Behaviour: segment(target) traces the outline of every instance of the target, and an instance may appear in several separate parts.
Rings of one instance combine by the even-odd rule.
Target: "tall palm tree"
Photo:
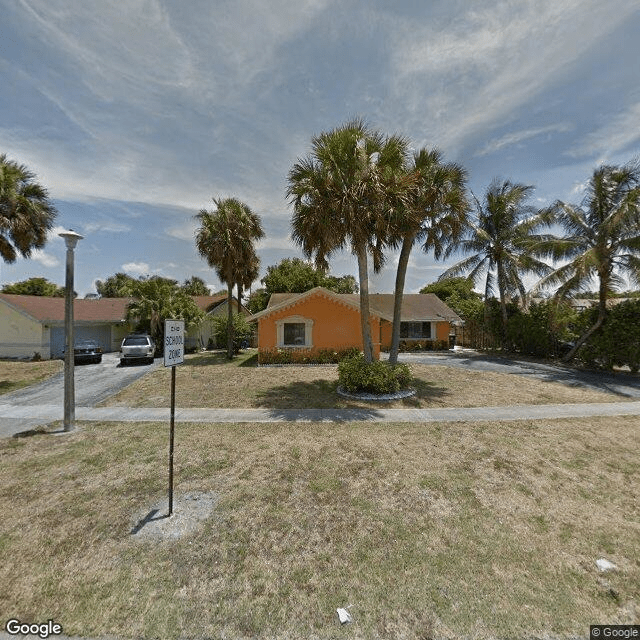
[[[403,206],[397,207],[395,224],[397,228],[390,241],[391,246],[401,246],[397,269],[394,296],[394,312],[392,338],[389,360],[391,364],[396,364],[399,350],[402,301],[407,269],[411,251],[416,241],[421,243],[424,251],[433,250],[435,258],[439,259],[448,246],[458,241],[467,223],[467,215],[469,205],[466,195],[466,172],[462,167],[454,163],[442,163],[442,153],[436,148],[430,150],[423,148],[414,154],[413,160],[407,170],[408,179],[406,183],[407,192]]]
[[[245,278],[243,270],[256,257],[253,243],[264,236],[259,216],[253,212],[248,206],[235,198],[214,199],[215,210],[211,212],[203,209],[195,217],[201,224],[196,233],[196,246],[199,253],[216,272],[220,281],[227,285],[228,316],[227,358],[232,359],[234,354],[233,343],[233,286]]]
[[[294,207],[292,222],[292,237],[308,258],[315,256],[316,267],[328,270],[328,257],[349,245],[358,262],[361,327],[365,360],[370,363],[373,359],[373,344],[370,325],[368,275],[368,255],[372,254],[374,271],[378,271],[384,263],[383,246],[389,228],[388,213],[391,203],[388,192],[389,187],[402,171],[407,153],[407,141],[398,136],[385,136],[371,129],[364,121],[357,119],[313,138],[311,154],[295,163],[289,174],[288,196]]]
[[[634,285],[640,284],[640,163],[636,161],[620,167],[607,165],[601,166],[594,171],[581,206],[557,201],[547,210],[558,224],[564,228],[566,235],[562,238],[550,237],[536,247],[537,255],[570,261],[539,281],[537,288],[560,285],[555,294],[558,300],[569,296],[587,287],[594,277],[597,281],[599,293],[597,320],[577,341],[565,358],[570,360],[591,335],[601,327],[607,317],[607,302],[610,292],[624,283],[620,274],[625,274]]]
[[[466,254],[473,254],[445,271],[438,280],[442,280],[464,274],[476,284],[485,274],[485,311],[497,284],[502,320],[502,344],[506,346],[507,311],[506,307],[507,297],[519,294],[522,299],[526,300],[526,293],[521,274],[529,272],[541,277],[549,273],[552,268],[532,255],[531,245],[544,239],[533,232],[549,223],[549,214],[538,210],[525,203],[535,187],[495,179],[487,189],[483,205],[474,195],[475,210],[475,221],[470,221],[466,238],[448,247],[444,253],[445,257],[458,250]]]
[[[5,262],[10,263],[14,262],[19,254],[25,257],[29,257],[33,249],[42,248],[46,243],[48,231],[52,228],[57,211],[49,199],[47,190],[34,181],[35,175],[23,165],[7,159],[6,154],[0,154],[0,255]]]
[[[243,294],[243,290],[250,288],[253,282],[258,278],[260,269],[260,259],[252,246],[251,250],[245,258],[245,260],[236,274],[237,281],[236,282],[238,306],[238,311],[242,302]]]

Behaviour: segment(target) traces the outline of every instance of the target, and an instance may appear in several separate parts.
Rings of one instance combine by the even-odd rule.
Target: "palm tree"
[[[227,285],[228,321],[227,358],[232,359],[234,354],[233,343],[233,285],[240,281],[244,284],[246,267],[256,257],[253,243],[264,236],[259,216],[251,211],[248,206],[235,198],[214,199],[215,211],[201,210],[196,217],[201,226],[196,230],[196,246],[200,255],[207,260],[208,265],[216,270],[219,279]]]
[[[566,235],[561,238],[552,236],[536,246],[537,255],[570,261],[541,280],[536,288],[559,285],[555,295],[558,301],[584,289],[595,278],[598,282],[599,297],[597,320],[579,339],[564,359],[569,361],[594,332],[601,327],[607,317],[607,300],[611,291],[623,284],[620,272],[628,277],[633,284],[640,285],[640,163],[636,161],[621,167],[605,165],[594,170],[581,206],[557,201],[547,210],[555,221],[564,228]]]
[[[260,258],[251,246],[251,250],[245,258],[245,260],[236,274],[237,281],[236,282],[238,307],[238,311],[242,302],[243,294],[243,290],[250,288],[253,282],[258,278],[260,270]]]
[[[549,223],[549,213],[540,212],[525,203],[535,187],[504,181],[494,180],[486,191],[484,205],[474,196],[476,220],[469,223],[467,237],[459,242],[451,245],[444,252],[445,257],[458,250],[466,254],[473,254],[445,271],[438,280],[442,280],[464,274],[476,284],[485,273],[485,314],[488,309],[489,300],[495,291],[496,283],[499,295],[502,320],[502,344],[506,346],[507,311],[506,305],[507,297],[518,295],[525,301],[527,295],[520,275],[529,272],[544,277],[552,268],[532,255],[531,246],[544,238],[533,232]]]
[[[42,248],[46,243],[48,231],[52,228],[57,211],[49,199],[47,190],[35,182],[35,175],[24,166],[8,159],[3,153],[0,157],[0,255],[6,263],[14,263],[19,253],[24,257],[30,257],[32,249]]]
[[[373,345],[369,319],[368,254],[372,252],[374,272],[383,266],[384,257],[382,250],[389,226],[387,213],[390,207],[389,188],[402,171],[407,153],[407,142],[399,136],[386,137],[368,127],[362,120],[357,119],[328,132],[313,137],[311,154],[295,164],[289,174],[288,196],[293,205],[292,238],[309,258],[315,255],[316,266],[326,271],[331,254],[349,245],[358,262],[361,326],[365,361],[373,361]]]
[[[441,152],[437,149],[429,150],[424,148],[415,153],[412,163],[408,170],[407,194],[404,206],[397,207],[396,232],[389,243],[394,247],[401,246],[397,269],[394,296],[394,312],[392,338],[389,360],[390,364],[396,364],[399,348],[402,300],[410,253],[416,241],[420,242],[424,251],[433,250],[435,258],[439,259],[447,247],[459,240],[461,234],[466,227],[469,204],[466,197],[466,171],[455,163],[443,164]]]

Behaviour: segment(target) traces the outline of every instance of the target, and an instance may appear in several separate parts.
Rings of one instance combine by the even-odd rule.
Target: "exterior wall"
[[[308,297],[286,308],[258,319],[258,339],[259,349],[290,348],[278,343],[278,321],[286,321],[290,318],[292,322],[312,321],[310,344],[307,348],[316,349],[339,349],[351,347],[363,348],[359,310],[318,293]],[[375,358],[379,357],[380,345],[378,339],[380,335],[380,319],[372,315],[370,321],[374,347]]]
[[[50,358],[48,331],[38,322],[18,312],[0,301],[0,357],[11,358],[31,358],[37,351],[44,360]]]
[[[392,323],[382,319],[380,331],[380,335],[381,349],[385,351],[389,351],[391,346],[392,336]],[[450,322],[438,322],[432,322],[432,333],[433,331],[433,325],[435,325],[435,340],[442,341],[448,341],[450,330]],[[405,337],[400,340],[407,340]]]

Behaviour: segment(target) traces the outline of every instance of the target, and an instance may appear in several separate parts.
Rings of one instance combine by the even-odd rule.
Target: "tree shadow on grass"
[[[261,408],[278,409],[344,409],[371,410],[393,408],[398,409],[425,408],[431,406],[436,399],[442,399],[453,394],[447,389],[417,378],[412,381],[411,387],[416,389],[416,395],[404,399],[388,401],[376,400],[358,400],[346,398],[337,394],[337,382],[321,379],[312,381],[301,381],[273,387],[259,394],[254,406]]]

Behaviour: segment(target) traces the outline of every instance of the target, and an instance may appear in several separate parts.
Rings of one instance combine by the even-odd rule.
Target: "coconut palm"
[[[475,206],[475,221],[469,221],[467,237],[455,244],[449,246],[444,253],[445,257],[458,250],[466,254],[473,254],[445,271],[438,280],[442,280],[464,274],[476,284],[485,276],[485,311],[497,285],[502,319],[502,340],[505,347],[507,319],[506,298],[519,295],[523,299],[527,297],[521,275],[527,273],[533,273],[541,278],[553,269],[533,255],[531,249],[532,244],[542,241],[543,237],[533,233],[539,228],[548,225],[549,213],[540,212],[525,203],[535,187],[504,181],[494,180],[488,188],[483,204],[473,195]]]
[[[46,243],[48,231],[52,228],[57,211],[49,199],[47,190],[35,182],[35,175],[24,166],[8,159],[4,153],[0,157],[0,255],[6,263],[13,263],[19,254],[29,258],[33,249],[42,248]]]
[[[201,224],[196,233],[196,246],[199,253],[216,272],[220,281],[227,285],[228,323],[227,358],[232,359],[234,354],[233,343],[233,286],[238,282],[246,281],[246,265],[250,263],[255,256],[254,242],[264,236],[259,216],[251,211],[248,206],[235,198],[214,199],[215,210],[211,212],[203,209],[195,217]]]
[[[423,148],[414,154],[413,160],[407,170],[408,180],[405,185],[407,189],[404,204],[396,209],[396,231],[389,244],[394,247],[401,246],[398,262],[394,295],[394,312],[392,338],[389,360],[391,364],[396,364],[399,348],[402,300],[410,253],[415,243],[419,241],[424,251],[433,250],[435,258],[439,259],[447,248],[458,240],[466,227],[469,205],[466,195],[466,172],[462,167],[454,163],[442,163],[442,153],[436,148],[430,150]]]
[[[538,255],[550,257],[558,261],[570,261],[539,281],[537,288],[560,285],[555,295],[560,300],[587,288],[594,277],[597,281],[599,294],[597,320],[577,341],[565,358],[570,360],[591,335],[601,327],[607,317],[607,300],[611,291],[625,283],[620,275],[626,275],[632,284],[640,285],[640,165],[637,161],[620,167],[607,165],[597,168],[591,178],[581,205],[568,204],[561,201],[554,203],[548,210],[558,224],[564,228],[566,235],[562,238],[550,237],[544,242],[538,244],[536,250]]]
[[[331,131],[313,137],[311,154],[295,163],[289,174],[288,196],[294,207],[292,222],[292,239],[301,246],[306,257],[315,257],[316,266],[326,271],[330,255],[349,245],[358,262],[361,326],[365,361],[373,361],[373,346],[370,323],[368,285],[369,253],[372,254],[374,271],[378,271],[385,261],[382,249],[389,227],[387,214],[391,205],[389,189],[402,171],[407,153],[407,142],[399,136],[387,137],[371,129],[361,120],[354,120]]]

